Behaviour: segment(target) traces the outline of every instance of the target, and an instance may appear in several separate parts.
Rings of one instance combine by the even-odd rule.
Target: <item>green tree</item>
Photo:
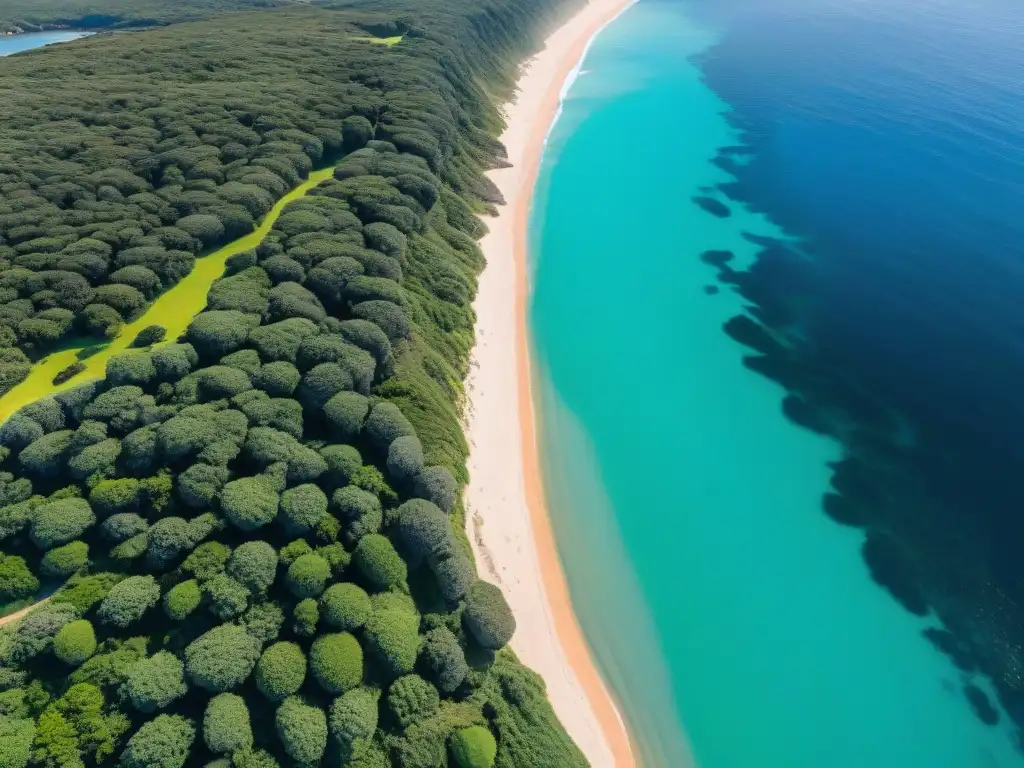
[[[161,714],[154,719],[146,723],[128,740],[127,745],[121,756],[121,765],[125,768],[183,768],[187,760],[195,735],[195,728],[191,721],[181,716]]]
[[[423,469],[424,463],[423,449],[419,439],[412,435],[406,435],[395,439],[389,446],[387,458],[387,467],[390,477],[398,483],[408,483]]]
[[[373,688],[359,687],[345,692],[334,700],[330,709],[330,732],[343,746],[350,747],[358,742],[371,739],[376,731],[378,723],[378,706],[379,692]]]
[[[357,392],[341,391],[331,397],[323,406],[323,413],[341,440],[353,440],[361,434],[370,409],[369,399]]]
[[[11,555],[0,555],[0,600],[5,601],[20,600],[34,595],[38,590],[40,586],[39,580],[33,574],[22,557]]]
[[[498,650],[509,642],[516,628],[515,619],[500,588],[490,583],[478,580],[469,591],[463,616],[463,623],[482,648]]]
[[[370,599],[366,592],[356,585],[351,583],[340,583],[329,586],[320,599],[320,609],[324,619],[330,626],[342,630],[354,630],[363,626],[369,617],[372,609]]]
[[[278,555],[269,543],[262,541],[253,541],[241,544],[233,552],[227,566],[227,572],[233,579],[242,584],[254,594],[265,592],[275,581],[278,562]]]
[[[431,671],[433,679],[440,691],[445,694],[452,694],[465,680],[469,673],[469,667],[463,650],[454,634],[444,625],[430,631],[426,634],[421,653],[427,667]]]
[[[364,634],[369,652],[381,665],[385,673],[393,678],[413,672],[420,646],[419,627],[420,619],[411,601],[395,601],[375,606],[374,610],[364,628]]]
[[[288,534],[300,534],[312,530],[323,516],[327,513],[328,500],[323,491],[317,486],[313,484],[304,484],[285,491],[281,496],[280,509],[280,517]]]
[[[393,441],[400,437],[415,436],[415,431],[411,424],[398,407],[392,403],[385,400],[374,403],[366,420],[364,428],[368,439],[381,451],[386,452]]]
[[[452,737],[450,745],[452,758],[458,768],[492,768],[497,754],[497,745],[494,737],[488,729],[482,726],[471,726],[460,730]]]
[[[248,606],[249,590],[244,585],[227,575],[222,573],[211,578],[202,585],[202,590],[207,600],[210,612],[219,619],[225,621],[235,618],[243,613]]]
[[[315,639],[310,651],[310,667],[314,677],[322,688],[331,694],[339,694],[360,684],[363,676],[363,656],[362,649],[357,640],[350,633],[323,634]]]
[[[194,612],[200,605],[202,598],[202,593],[198,582],[194,579],[190,579],[173,586],[163,597],[163,608],[166,615],[174,621],[182,621]]]
[[[293,642],[277,642],[269,647],[259,659],[256,669],[256,683],[261,693],[271,701],[281,701],[299,691],[306,677],[307,665],[306,659],[300,647]]]
[[[322,758],[326,748],[328,735],[326,717],[323,710],[306,704],[299,698],[294,696],[287,699],[278,707],[275,720],[279,738],[286,753],[300,765],[317,765]]]
[[[228,520],[243,531],[255,530],[271,522],[277,514],[280,498],[278,493],[263,477],[245,477],[229,482],[224,486],[221,497],[221,508]]]
[[[240,685],[251,673],[260,655],[260,643],[242,628],[236,625],[225,624],[213,628],[188,645],[185,651],[186,670],[192,682],[210,692],[223,692]]]
[[[330,564],[322,557],[314,553],[299,556],[289,567],[286,578],[286,584],[288,588],[297,598],[311,598],[320,594],[331,575]]]
[[[186,694],[188,689],[184,679],[184,668],[182,662],[170,652],[162,651],[150,657],[139,661],[130,671],[124,687],[127,696],[135,708],[145,713],[151,713],[169,706],[172,702]]]
[[[62,627],[55,637],[53,643],[54,655],[61,661],[71,666],[78,666],[85,662],[95,652],[97,645],[94,631],[91,622],[82,619],[71,622]]]
[[[67,498],[42,504],[36,509],[31,522],[30,533],[33,542],[41,549],[50,549],[57,545],[64,544],[78,538],[97,521],[88,502],[79,498]]]
[[[390,685],[387,698],[389,708],[398,723],[404,728],[431,716],[436,713],[440,705],[440,699],[437,689],[431,684],[418,675],[410,674],[399,678]]]
[[[222,754],[251,748],[253,744],[253,735],[250,723],[249,711],[242,697],[229,693],[221,693],[210,700],[205,712],[203,724],[203,735],[206,745],[212,752]]]
[[[160,598],[160,589],[153,576],[132,576],[114,585],[101,603],[96,616],[103,623],[124,629],[134,622],[139,620]]]
[[[362,575],[372,587],[379,590],[406,589],[407,568],[405,563],[395,550],[391,543],[386,537],[379,534],[370,534],[360,539],[352,559]]]
[[[294,629],[295,633],[301,636],[308,637],[314,635],[316,631],[316,627],[319,620],[319,611],[317,601],[311,598],[306,598],[297,603],[294,610]]]

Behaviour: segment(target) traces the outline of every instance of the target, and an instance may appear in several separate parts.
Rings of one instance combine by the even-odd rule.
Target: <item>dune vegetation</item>
[[[480,580],[465,537],[461,491],[468,478],[460,411],[470,348],[483,213],[498,199],[481,172],[502,162],[496,100],[508,93],[518,65],[561,10],[552,0],[402,3],[398,1],[341,9],[291,7],[90,39],[9,59],[0,72],[6,119],[0,124],[0,370],[7,389],[18,384],[39,357],[84,337],[115,339],[208,253],[253,232],[275,203],[318,169],[330,169],[322,182],[286,205],[257,245],[232,252],[199,311],[177,336],[161,324],[131,329],[131,350],[106,358],[102,375],[27,404],[0,424],[0,600],[13,608],[52,592],[52,599],[0,630],[0,768],[119,765],[128,768],[350,766],[357,768],[563,768],[587,764],[552,713],[542,682],[507,649],[516,622],[499,589]],[[400,45],[368,45],[354,36],[403,37]]]

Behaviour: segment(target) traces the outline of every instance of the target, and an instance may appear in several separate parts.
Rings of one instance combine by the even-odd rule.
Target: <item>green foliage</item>
[[[333,508],[345,525],[345,538],[351,545],[368,535],[378,533],[383,523],[383,514],[380,502],[375,495],[352,485],[336,490],[332,497]]]
[[[282,494],[280,504],[280,516],[286,531],[290,534],[304,533],[313,529],[319,521],[327,512],[328,501],[327,497],[319,487],[313,484],[304,484],[287,490]]]
[[[289,362],[280,360],[270,362],[262,366],[252,377],[253,386],[273,397],[289,397],[294,391],[300,382],[301,376],[297,368]]]
[[[330,710],[330,732],[343,746],[350,747],[358,742],[368,740],[372,737],[377,728],[378,720],[378,706],[379,692],[373,688],[359,687],[345,692],[332,703]]]
[[[121,755],[121,765],[125,768],[183,768],[195,737],[195,728],[191,721],[178,715],[167,715],[163,714],[144,724],[128,741],[126,748]]]
[[[387,538],[379,534],[369,534],[360,539],[354,554],[353,561],[369,585],[378,590],[386,590],[396,588],[404,589],[406,585],[407,571],[406,565]]]
[[[280,496],[277,491],[263,477],[245,477],[227,483],[223,489],[221,499],[221,508],[228,520],[243,531],[253,531],[271,522],[277,514]]]
[[[369,617],[372,609],[370,599],[366,592],[356,585],[351,583],[340,583],[329,586],[320,599],[320,610],[324,619],[330,626],[342,630],[354,630],[363,626]]]
[[[408,551],[418,558],[442,559],[450,556],[456,547],[449,520],[442,510],[434,504],[424,499],[411,499],[400,506],[398,513],[398,528],[399,534]]]
[[[304,703],[300,698],[294,696],[287,699],[278,707],[275,719],[278,736],[286,753],[300,765],[317,765],[322,758],[327,744],[327,719],[323,710]]]
[[[173,620],[182,621],[194,612],[199,606],[202,599],[202,592],[197,580],[191,579],[180,583],[171,588],[163,597],[163,608],[166,615]]]
[[[446,513],[451,513],[458,494],[458,486],[450,471],[446,467],[436,466],[429,466],[422,469],[414,478],[414,493],[419,497],[424,498],[434,503]]]
[[[266,591],[273,583],[276,577],[278,556],[271,545],[264,541],[253,541],[240,544],[232,554],[227,567],[228,574],[234,579],[255,594]]]
[[[221,693],[211,699],[206,709],[203,722],[203,738],[209,750],[215,753],[231,753],[239,750],[252,748],[253,742],[253,735],[250,723],[249,711],[242,697],[229,693]]]
[[[374,610],[364,628],[364,634],[369,652],[388,676],[394,678],[412,672],[415,664],[420,645],[419,628],[420,618],[411,602],[396,601],[374,606]]]
[[[274,602],[264,602],[253,606],[242,617],[241,624],[248,633],[259,641],[263,645],[277,638],[284,623],[284,614],[280,606]]]
[[[362,464],[362,459],[357,449],[348,445],[327,445],[320,450],[321,454],[328,466],[328,479],[332,485],[339,486],[347,485],[354,474]]]
[[[0,601],[7,602],[19,600],[30,597],[39,590],[40,582],[31,571],[22,557],[11,555],[0,555]]]
[[[211,541],[202,544],[195,548],[192,552],[183,562],[181,567],[184,572],[192,574],[199,581],[205,581],[224,571],[226,565],[231,555],[231,550],[221,542]]]
[[[186,670],[191,681],[205,690],[212,692],[227,691],[241,684],[251,673],[260,655],[260,643],[242,628],[236,625],[225,624],[213,628],[188,645],[185,651]]]
[[[202,359],[219,359],[242,346],[249,334],[249,330],[256,326],[256,320],[251,316],[232,310],[219,311],[215,310],[204,312],[196,316],[186,331],[186,338]]]
[[[245,586],[229,576],[223,573],[212,577],[202,585],[202,591],[207,601],[209,610],[214,616],[223,621],[235,618],[242,614],[248,606],[249,591]]]
[[[0,768],[25,768],[29,761],[31,745],[35,737],[36,727],[31,719],[20,719],[5,717],[0,717]]]
[[[386,452],[393,441],[400,437],[409,436],[415,436],[415,431],[412,425],[397,406],[387,401],[381,401],[374,404],[366,420],[365,429],[367,438],[380,450]]]
[[[450,745],[451,753],[453,759],[458,768],[492,768],[497,752],[497,745],[494,737],[488,729],[482,726],[472,726],[458,731],[452,738]]]
[[[437,688],[418,675],[410,674],[399,678],[393,682],[388,691],[387,701],[390,711],[402,728],[406,728],[436,713],[440,705],[440,699]]]
[[[256,669],[256,683],[261,693],[272,701],[281,701],[299,691],[305,679],[307,668],[306,659],[299,645],[289,642],[278,642],[269,647],[259,659]]]
[[[363,676],[363,651],[357,640],[350,633],[323,634],[315,639],[310,650],[310,668],[314,677],[322,688],[329,693],[339,694],[360,684]]]
[[[68,498],[43,504],[36,509],[31,521],[30,534],[33,542],[41,549],[50,549],[78,538],[95,523],[96,519],[88,502],[78,498]]]
[[[184,679],[184,668],[182,662],[174,655],[166,651],[161,651],[146,659],[141,660],[131,669],[124,687],[125,693],[134,707],[144,713],[151,713],[169,706],[172,702],[186,694],[188,689]]]
[[[297,603],[294,610],[294,630],[297,635],[308,637],[314,635],[316,631],[316,627],[319,620],[319,608],[316,600],[311,598],[306,598]]]
[[[353,440],[361,434],[370,406],[368,398],[359,393],[346,391],[333,395],[323,406],[323,413],[341,440]]]
[[[445,694],[450,694],[457,690],[469,673],[469,667],[462,648],[454,634],[444,625],[429,631],[426,635],[421,653],[426,665],[432,673],[432,678],[441,692]]]
[[[515,630],[516,622],[500,588],[487,582],[478,581],[470,588],[462,621],[481,647],[496,650],[507,644]]]
[[[97,645],[95,635],[92,625],[89,621],[82,619],[67,623],[55,636],[53,646],[54,654],[60,661],[72,666],[78,666],[85,662],[95,652]]]
[[[148,347],[159,342],[163,341],[166,334],[166,328],[160,325],[153,324],[145,327],[138,333],[132,342],[132,346],[137,348]],[[145,269],[140,266],[135,269]],[[157,276],[153,275],[154,279]]]
[[[101,622],[123,629],[141,618],[160,598],[160,589],[153,576],[132,576],[114,585],[101,603],[96,616]]]
[[[291,593],[300,598],[311,598],[320,594],[331,575],[330,564],[322,557],[314,553],[310,553],[299,556],[289,567],[286,577],[286,585]]]
[[[75,608],[79,614],[83,614],[97,604],[109,593],[110,589],[124,577],[119,574],[105,572],[88,575],[79,575],[73,576],[66,581],[64,586],[51,598],[53,602],[69,604]]]
[[[390,476],[398,483],[408,483],[423,469],[424,463],[423,449],[420,440],[413,435],[406,435],[395,439],[389,446],[386,465]]]

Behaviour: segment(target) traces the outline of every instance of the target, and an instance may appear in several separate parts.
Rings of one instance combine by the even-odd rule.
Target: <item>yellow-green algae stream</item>
[[[53,353],[34,365],[25,379],[0,398],[0,423],[31,402],[104,376],[107,361],[117,353],[140,351],[130,349],[129,345],[143,328],[155,324],[164,326],[167,330],[163,343],[173,342],[187,328],[193,317],[206,307],[208,291],[213,283],[223,275],[227,259],[234,255],[257,247],[266,236],[285,207],[333,175],[333,167],[311,172],[308,179],[282,197],[273,207],[254,231],[207,255],[197,259],[193,270],[174,286],[154,300],[146,312],[136,320],[123,326],[119,335],[108,343],[89,341],[79,346],[70,346]],[[79,360],[79,353],[93,346],[100,347],[98,351],[83,359],[86,369],[62,384],[54,384],[53,379],[60,371]]]

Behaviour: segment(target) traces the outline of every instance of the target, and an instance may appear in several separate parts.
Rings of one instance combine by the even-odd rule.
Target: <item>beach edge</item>
[[[476,313],[476,339],[467,380],[470,484],[467,489],[467,533],[484,576],[501,586],[515,614],[518,628],[511,645],[522,661],[543,676],[554,711],[593,768],[632,768],[638,764],[626,723],[599,671],[574,611],[548,513],[537,436],[528,315],[530,289],[528,241],[531,203],[548,136],[559,116],[563,99],[594,37],[636,0],[589,0],[547,38],[543,49],[524,64],[515,100],[503,105],[507,123],[501,138],[512,166],[487,173],[507,201],[496,217],[485,219],[490,231],[479,242],[487,261],[473,306]]]

